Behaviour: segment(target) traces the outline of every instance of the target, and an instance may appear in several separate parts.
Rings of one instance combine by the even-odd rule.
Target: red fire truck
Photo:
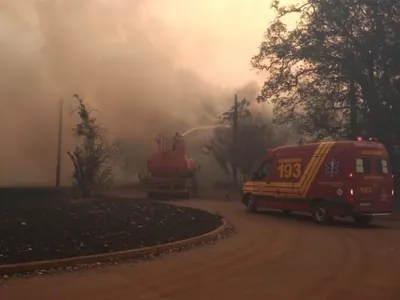
[[[171,140],[161,135],[157,138],[158,150],[155,154],[151,155],[147,162],[147,170],[148,174],[147,183],[147,193],[149,198],[157,198],[167,196],[190,198],[195,197],[197,193],[197,182],[196,175],[197,169],[194,160],[186,156],[185,140],[177,133],[173,139]]]

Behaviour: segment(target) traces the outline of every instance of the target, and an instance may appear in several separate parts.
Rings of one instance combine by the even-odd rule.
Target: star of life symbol
[[[325,164],[325,172],[328,176],[332,178],[339,173],[339,161],[335,160],[337,159],[332,158],[330,161]]]

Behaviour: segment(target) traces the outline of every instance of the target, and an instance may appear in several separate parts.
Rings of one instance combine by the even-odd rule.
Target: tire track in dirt
[[[222,282],[227,285],[235,286],[235,290],[239,292],[244,290],[246,299],[272,299],[276,300],[281,299],[293,299],[286,296],[285,293],[290,290],[295,289],[297,284],[289,279],[286,283],[284,280],[284,290],[280,290],[280,284],[276,286],[268,280],[275,277],[280,274],[283,267],[291,264],[292,261],[297,259],[302,256],[301,248],[309,233],[310,228],[317,226],[308,219],[299,220],[289,218],[275,219],[282,224],[280,234],[286,235],[290,232],[290,242],[285,244],[285,247],[281,249],[272,257],[260,256],[260,259],[251,261],[245,269],[241,269],[241,272],[235,272]],[[213,289],[216,293],[220,285],[214,284]],[[208,291],[213,288],[208,287]]]
[[[349,294],[349,290],[353,289],[356,284],[361,282],[368,273],[370,269],[370,258],[368,253],[357,235],[352,232],[348,229],[340,228],[320,228],[327,234],[329,234],[336,239],[338,245],[340,245],[341,249],[340,253],[330,253],[339,258],[339,263],[332,268],[327,270],[327,274],[321,278],[314,281],[312,285],[302,290],[296,299],[299,300],[321,300],[319,299],[333,300],[345,298],[348,298]]]
[[[171,273],[171,269],[157,275],[164,279],[163,286],[169,287],[159,292],[160,297],[167,297],[179,291],[189,290],[196,287],[198,283],[198,279],[202,274],[207,273],[206,279],[202,279],[201,283],[205,284],[214,282],[216,276],[226,278],[226,271],[230,272],[233,269],[238,270],[245,267],[249,263],[253,264],[255,262],[249,259],[249,257],[254,258],[254,254],[258,254],[266,249],[264,243],[268,243],[272,249],[278,247],[281,241],[278,234],[278,228],[277,224],[269,224],[268,232],[264,232],[265,242],[260,244],[260,236],[261,232],[258,231],[254,232],[254,227],[246,243],[241,243],[238,247],[223,253],[223,257],[217,261],[209,262],[200,261],[197,265],[191,265],[190,270],[186,270],[173,277],[167,277],[167,275]],[[141,282],[148,289],[154,291],[155,289],[159,290],[160,286],[156,284],[149,284],[145,282]]]
[[[340,247],[340,253],[336,253],[340,263],[336,264],[331,269],[325,270],[328,272],[322,278],[318,279],[312,283],[312,286],[306,288],[301,291],[298,295],[297,300],[301,300],[306,299],[313,300],[313,299],[317,300],[324,299],[326,293],[327,287],[331,286],[333,282],[337,280],[348,270],[352,267],[351,262],[353,258],[354,254],[348,240],[341,234],[328,229],[324,228],[336,241]]]
[[[349,229],[345,229],[343,233],[341,233],[347,240],[351,254],[348,263],[342,266],[346,265],[344,271],[342,270],[336,278],[336,280],[327,284],[323,293],[325,294],[327,299],[332,300],[347,298],[351,295],[351,292],[361,285],[365,277],[369,275],[371,271],[371,264],[372,258],[365,244],[361,240],[355,230]]]
[[[265,216],[260,216],[264,218],[258,220],[261,226],[270,225],[266,229],[270,230],[273,223],[273,239],[260,241],[260,235],[256,232],[252,232],[256,240],[257,247],[253,247],[248,251],[244,244],[241,249],[236,249],[241,252],[242,248],[246,249],[240,257],[236,257],[211,266],[207,265],[205,268],[193,270],[190,275],[180,276],[168,285],[168,288],[161,288],[158,286],[151,286],[151,290],[158,289],[159,297],[171,297],[179,293],[186,293],[197,289],[199,285],[207,286],[208,291],[218,287],[222,279],[227,284],[236,281],[245,274],[261,264],[267,264],[278,260],[285,259],[291,252],[295,250],[294,245],[300,236],[296,230],[289,231],[284,224],[279,224],[279,220],[272,220]]]
[[[273,270],[279,267],[281,263],[292,256],[296,250],[295,246],[302,235],[297,231],[288,236],[274,247],[268,247],[267,250],[264,246],[262,250],[247,258],[247,260],[227,269],[226,272],[220,272],[212,275],[208,275],[206,281],[202,281],[201,284],[207,285],[207,290],[210,291],[218,292],[219,289],[222,282],[227,285],[243,286],[243,290],[252,286],[252,284],[245,281],[248,274],[253,274],[257,271],[266,267],[269,270]],[[188,289],[184,290],[184,292],[190,291],[194,292],[197,287],[193,285]],[[283,229],[287,231],[287,228]],[[241,282],[247,282],[244,284]]]

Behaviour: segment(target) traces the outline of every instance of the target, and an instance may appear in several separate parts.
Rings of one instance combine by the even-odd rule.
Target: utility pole
[[[61,171],[62,149],[62,139],[63,119],[63,99],[60,99],[59,107],[58,126],[58,139],[57,156],[56,175],[56,188],[60,188],[60,175]]]
[[[234,106],[232,120],[232,170],[234,183],[237,187],[237,143],[238,123],[238,118],[239,120],[238,111],[238,103],[237,94],[235,94],[234,102]]]

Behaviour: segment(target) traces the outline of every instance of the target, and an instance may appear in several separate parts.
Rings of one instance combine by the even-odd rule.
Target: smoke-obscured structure
[[[168,134],[189,129],[194,126],[215,122],[215,117],[229,105],[235,91],[234,87],[222,87],[226,82],[209,82],[193,68],[185,68],[182,56],[180,37],[175,37],[170,28],[152,12],[157,1],[129,0],[34,0],[28,1],[18,0],[8,1],[0,0],[0,127],[0,133],[2,137],[0,161],[0,185],[49,184],[54,183],[57,140],[57,114],[59,99],[65,99],[62,182],[67,184],[71,168],[65,152],[75,145],[71,131],[75,121],[70,112],[75,105],[72,95],[77,93],[91,106],[99,111],[97,115],[114,139],[136,141],[141,145],[133,147],[136,157],[146,157],[142,152],[152,148],[156,134],[160,132]],[[256,95],[258,88],[257,84],[244,85],[244,94]],[[204,37],[203,46],[212,45],[213,41]],[[185,47],[184,58],[190,57],[190,52]],[[224,66],[233,65],[235,61],[226,61]],[[259,42],[258,32],[253,42]],[[174,2],[170,5],[179,5],[179,1]]]

